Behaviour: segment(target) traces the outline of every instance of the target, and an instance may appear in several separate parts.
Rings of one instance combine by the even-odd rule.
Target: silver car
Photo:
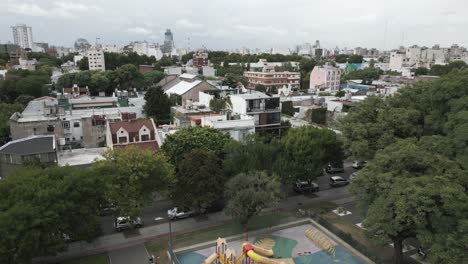
[[[168,210],[167,214],[169,219],[173,220],[185,218],[193,216],[193,211],[189,210],[184,210],[177,207],[173,207],[175,208]]]
[[[114,222],[114,226],[115,230],[119,232],[124,230],[132,228],[132,227],[139,228],[143,226],[143,222],[141,218],[139,217],[138,217],[132,221],[128,218],[130,217],[117,217]]]
[[[349,181],[346,179],[342,177],[338,176],[332,176],[334,177],[330,177],[330,186],[333,187],[337,187],[344,186],[349,184]]]

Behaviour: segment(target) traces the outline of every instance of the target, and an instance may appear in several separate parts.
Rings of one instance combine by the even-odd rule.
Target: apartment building
[[[339,91],[340,87],[341,77],[341,69],[334,67],[330,64],[326,64],[326,65],[314,67],[311,73],[310,78],[310,87],[309,92],[319,92],[323,91],[330,92],[335,92]]]
[[[276,72],[274,66],[268,66],[263,68],[261,72],[250,71],[244,72],[244,77],[246,77],[248,81],[247,89],[254,89],[258,85],[263,85],[269,90],[275,89],[279,89],[285,86],[289,86],[293,89],[300,89],[300,72],[288,72],[290,71]]]
[[[101,49],[93,48],[95,49],[91,49],[86,52],[86,57],[88,58],[89,70],[94,71],[105,71],[105,64],[104,51]]]
[[[251,93],[240,94],[230,95],[230,99],[232,106],[232,110],[233,114],[244,115],[248,115],[254,117],[255,131],[258,132],[269,130],[277,130],[280,128],[281,120],[281,116],[280,97],[271,97],[261,92],[251,91]]]
[[[15,24],[17,25],[11,27],[12,29],[14,44],[19,45],[21,48],[26,49],[26,48],[33,49],[34,45],[32,32],[32,28],[31,27],[24,24]]]

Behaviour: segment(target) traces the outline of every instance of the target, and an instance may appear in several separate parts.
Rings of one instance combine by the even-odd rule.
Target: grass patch
[[[108,255],[106,254],[98,254],[100,255],[96,255],[84,257],[76,259],[70,260],[63,262],[59,263],[62,264],[108,264]]]
[[[241,225],[232,220],[227,223],[216,226],[203,229],[192,232],[177,235],[173,237],[174,248],[179,248],[193,245],[199,243],[217,239],[219,237],[227,237],[244,233]],[[248,231],[253,231],[290,222],[299,219],[289,213],[290,212],[276,212],[271,214],[253,217],[249,222]],[[156,259],[156,263],[170,263],[167,254],[169,237],[167,235],[156,240],[150,241],[146,243],[146,247],[149,252],[154,255]]]

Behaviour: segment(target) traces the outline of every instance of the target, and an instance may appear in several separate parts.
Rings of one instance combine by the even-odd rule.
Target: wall
[[[199,102],[199,92],[207,91],[212,90],[216,90],[216,88],[204,81],[203,81],[197,85],[184,94],[182,96],[182,104],[184,105],[187,101],[191,99],[194,102]]]
[[[83,138],[82,143],[83,147],[88,148],[100,147],[99,146],[100,144],[104,144],[106,140],[106,123],[103,125],[92,126],[92,118],[90,117],[85,117],[87,118],[82,118],[82,124]]]
[[[231,99],[233,113],[240,114],[246,114],[247,112],[247,107],[246,100],[238,96],[230,96],[230,101]]]
[[[54,120],[50,120],[30,122],[23,122],[19,123],[13,120],[9,120],[10,126],[10,132],[13,140],[19,139],[35,135],[50,135],[55,134],[57,138],[64,138],[64,133],[61,122],[61,121],[56,119]],[[54,126],[54,132],[48,132],[46,128],[50,125]],[[34,128],[36,129],[34,132]]]

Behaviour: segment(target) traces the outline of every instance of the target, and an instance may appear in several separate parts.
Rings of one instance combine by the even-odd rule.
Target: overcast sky
[[[102,43],[122,45],[134,40],[143,40],[162,43],[165,29],[170,28],[174,35],[176,47],[188,47],[188,37],[192,49],[203,45],[211,49],[230,49],[243,47],[254,48],[288,48],[304,42],[312,43],[319,39],[323,47],[357,47],[395,48],[402,44],[407,45],[416,44],[430,46],[437,44],[448,46],[454,43],[468,47],[468,0],[343,0],[199,0],[63,0],[0,0],[0,44],[12,40],[11,25],[18,23],[25,23],[33,28],[34,41],[67,46],[72,46],[75,40],[80,37],[87,38],[92,44],[98,36]],[[388,28],[386,42],[384,36],[386,24]]]

